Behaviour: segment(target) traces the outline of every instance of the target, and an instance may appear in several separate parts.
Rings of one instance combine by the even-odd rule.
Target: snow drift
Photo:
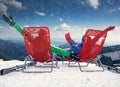
[[[61,64],[63,63],[59,62],[58,65],[61,68],[54,68],[53,72],[51,73],[41,73],[37,74],[33,73],[29,74],[20,72],[13,72],[3,76],[0,76],[0,87],[120,87],[120,83],[119,85],[120,79],[120,75],[106,70],[103,72],[80,72],[79,68],[77,67],[69,67],[68,68],[67,63]],[[23,64],[23,62],[19,61],[4,61],[0,60],[0,69],[2,69],[8,67],[14,66],[16,65]],[[93,68],[97,68],[99,67],[92,64],[89,66]]]

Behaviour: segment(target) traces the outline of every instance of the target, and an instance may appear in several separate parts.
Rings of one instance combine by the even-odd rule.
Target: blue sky
[[[2,12],[8,13],[8,14],[13,16],[13,18],[19,25],[23,27],[26,26],[35,26],[42,25],[47,26],[50,28],[51,34],[51,38],[59,40],[64,39],[64,34],[67,32],[71,32],[72,37],[77,40],[79,41],[79,40],[85,31],[89,28],[99,29],[103,29],[110,25],[113,25],[117,27],[117,30],[110,34],[111,35],[107,37],[111,39],[108,39],[107,44],[119,44],[120,42],[118,39],[118,37],[115,41],[113,37],[117,37],[120,35],[118,34],[117,36],[118,29],[120,29],[120,0],[0,0],[0,13],[4,13]],[[2,33],[4,32],[8,32],[8,34],[7,33],[6,37],[12,37],[10,38],[18,37],[16,38],[20,37],[15,30],[10,27],[0,18],[1,37],[5,37],[5,34]],[[9,32],[14,33],[13,35],[9,35],[11,34]],[[1,30],[4,28],[6,30]]]

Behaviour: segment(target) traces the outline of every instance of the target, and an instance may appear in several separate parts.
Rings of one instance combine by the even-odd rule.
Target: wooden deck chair
[[[23,29],[24,37],[25,44],[27,52],[29,55],[25,60],[25,65],[23,71],[23,72],[32,73],[30,72],[34,73],[38,73],[51,72],[53,71],[53,60],[52,53],[50,47],[50,35],[48,27],[43,27],[39,26],[41,27],[26,27]],[[42,65],[41,65],[38,67],[42,69],[43,67],[45,68],[47,66],[48,69],[49,68],[49,70],[47,69],[47,70],[34,71],[26,70],[27,65],[26,65],[29,60],[31,61],[32,60],[37,63],[42,63]],[[47,62],[51,62],[52,63],[48,65],[50,66],[47,65],[43,65],[46,63],[49,63]],[[35,66],[37,66],[36,64]]]
[[[102,31],[103,30],[89,29],[87,30],[84,36],[84,40],[81,52],[78,54],[79,59],[80,58],[78,62],[79,67],[80,71],[85,72],[89,72],[100,71],[104,71],[104,68],[102,67],[102,70],[83,70],[80,64],[80,62],[86,62],[89,63],[87,62],[92,61],[96,62],[94,61],[98,54],[102,51],[103,45],[105,41],[107,34],[107,32],[115,28],[114,26],[111,26],[109,27]],[[102,61],[98,60],[100,62],[101,66],[102,66],[101,62]],[[85,65],[88,66],[88,65],[89,64]],[[70,66],[70,63],[69,64]]]

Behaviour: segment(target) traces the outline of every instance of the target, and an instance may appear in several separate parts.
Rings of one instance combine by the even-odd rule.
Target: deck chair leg
[[[80,62],[78,62],[78,65],[81,72],[84,72],[81,67]]]
[[[31,60],[30,56],[27,56],[25,59],[25,64],[24,62],[23,70],[27,68],[27,66],[30,66],[28,65],[27,65],[27,61],[30,61],[31,63]]]
[[[58,59],[56,57],[53,57],[53,61],[55,61],[55,64],[53,63],[53,69],[55,67],[55,68],[60,68],[58,67]],[[55,66],[54,66],[55,65]]]
[[[69,67],[75,67],[75,64],[79,61],[75,61],[74,64],[73,62],[71,66],[71,61],[69,61],[68,66]],[[86,67],[90,64],[88,63],[85,64],[87,65],[79,65],[82,67]],[[77,64],[76,67],[78,66]]]
[[[62,57],[62,64],[67,64],[69,63],[64,63],[64,62],[66,58],[63,56]]]
[[[55,65],[56,67],[54,68],[59,68],[58,65],[58,60],[56,60],[56,64]]]
[[[81,67],[86,67],[90,64],[89,63],[88,61],[86,65],[81,65]]]
[[[102,63],[101,62],[100,58],[98,58],[99,65],[99,67],[100,65],[104,72],[105,69]],[[94,62],[97,64],[98,64],[96,61]]]
[[[53,68],[58,68],[59,70],[58,63],[58,59],[54,57],[53,56],[52,62],[53,60]],[[47,65],[49,64],[44,64]],[[49,65],[51,65],[50,63]]]
[[[53,59],[53,69],[54,68],[59,68],[58,65],[58,60]],[[47,63],[43,64],[46,66],[49,65],[51,65],[52,63],[46,62],[50,64],[45,64]],[[38,67],[40,66],[36,66],[34,67]],[[43,66],[43,67],[44,67],[44,66]]]
[[[53,71],[53,67],[54,63],[53,62],[53,57],[52,59],[52,63],[51,65],[52,66],[46,67],[51,69],[48,71],[28,71],[24,69],[29,68],[29,65],[27,65],[27,61],[31,59],[28,55],[25,60],[25,65],[24,63],[25,67],[24,65],[22,72],[25,73],[51,73]],[[34,62],[32,59],[31,62]],[[36,65],[35,63],[34,67]],[[41,66],[38,67],[41,68]]]
[[[75,60],[73,64],[71,59],[68,64],[68,67],[78,67],[74,65],[76,64]],[[71,66],[71,64],[72,64],[72,65]]]
[[[102,69],[98,70],[83,70],[80,64],[80,62],[78,62],[78,65],[81,72],[103,72],[105,70],[103,66],[101,64],[102,68],[101,66]]]
[[[27,63],[27,61],[33,62],[33,60],[29,57],[31,56],[27,56],[25,59],[24,65],[22,71],[24,74],[25,72],[25,68],[26,70],[29,66]],[[34,64],[35,64],[35,63],[34,62]]]

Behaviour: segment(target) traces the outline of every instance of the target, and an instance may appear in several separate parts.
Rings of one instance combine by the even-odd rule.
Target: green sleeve
[[[22,28],[17,24],[16,23],[13,27],[22,35],[23,35],[22,30]]]
[[[67,51],[63,49],[53,46],[51,46],[51,50],[52,52],[58,54],[56,55],[67,56],[67,57],[70,56],[70,52]]]

